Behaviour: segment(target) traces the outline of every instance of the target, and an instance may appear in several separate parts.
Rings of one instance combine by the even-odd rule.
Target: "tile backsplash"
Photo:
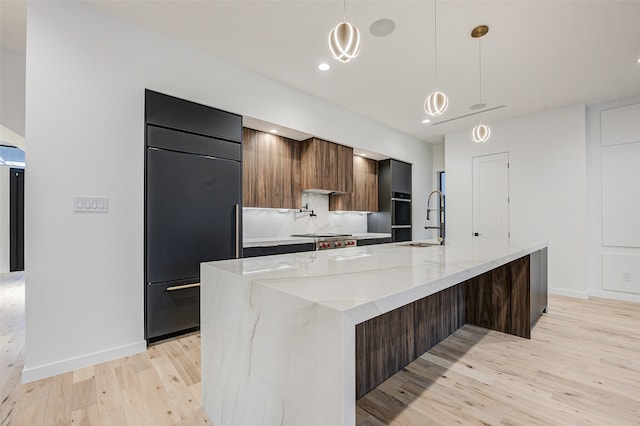
[[[243,208],[243,235],[245,239],[257,238],[286,237],[297,234],[324,232],[329,233],[367,233],[367,214],[354,212],[333,212],[328,210],[329,196],[325,194],[302,192],[302,205],[308,204],[309,210],[314,210],[316,217],[311,217],[309,213],[301,213],[297,210],[248,208]]]

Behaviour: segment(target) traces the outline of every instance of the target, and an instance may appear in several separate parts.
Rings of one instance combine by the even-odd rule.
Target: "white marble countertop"
[[[213,262],[207,263],[202,266],[217,268],[250,281],[254,284],[271,288],[344,313],[355,323],[361,322],[437,292],[543,248],[547,244],[535,244],[524,247],[514,246],[508,241],[468,239],[450,241],[444,246],[415,247],[406,242],[313,252],[308,252]]]
[[[219,426],[272,425],[299,426],[356,425],[356,326],[364,321],[445,289],[543,248],[547,244],[533,244],[518,248],[507,241],[469,240],[449,240],[445,246],[415,247],[406,242],[203,263],[201,270],[201,307],[202,401],[205,412]]]
[[[301,237],[284,236],[282,237],[250,238],[243,239],[243,247],[258,247],[273,246],[295,244],[313,243],[313,238]],[[391,234],[383,233],[355,233],[351,236],[357,239],[391,238]]]

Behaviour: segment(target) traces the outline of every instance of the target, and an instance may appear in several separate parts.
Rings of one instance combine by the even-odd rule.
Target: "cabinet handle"
[[[198,283],[194,283],[192,284],[181,285],[168,287],[167,286],[166,291],[173,291],[191,288],[198,287],[202,284]]]
[[[235,259],[239,259],[240,255],[239,244],[240,246],[239,237],[239,214],[240,208],[239,203],[236,203],[235,208],[235,238],[236,242],[235,253]]]

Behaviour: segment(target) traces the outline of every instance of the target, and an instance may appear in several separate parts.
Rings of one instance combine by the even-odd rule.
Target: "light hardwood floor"
[[[489,424],[494,425],[640,425],[640,304],[595,299],[588,301],[550,296],[550,313],[541,319],[528,340],[471,326],[464,327],[357,402],[357,425]],[[0,275],[1,362],[0,367],[0,425],[117,425],[212,424],[200,408],[200,340],[197,334],[152,346],[144,353],[23,385],[19,382],[24,360],[24,286],[21,273]]]

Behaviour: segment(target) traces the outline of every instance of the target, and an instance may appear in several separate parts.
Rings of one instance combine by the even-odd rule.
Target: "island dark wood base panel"
[[[531,328],[539,316],[531,315],[531,279],[544,275],[546,284],[546,261],[544,263],[545,270],[531,274],[530,255],[521,258],[432,295],[356,325],[356,399],[361,397],[450,335],[466,323],[530,339]],[[546,259],[546,250],[535,253],[535,260],[543,254]],[[539,262],[533,262],[537,268]]]

